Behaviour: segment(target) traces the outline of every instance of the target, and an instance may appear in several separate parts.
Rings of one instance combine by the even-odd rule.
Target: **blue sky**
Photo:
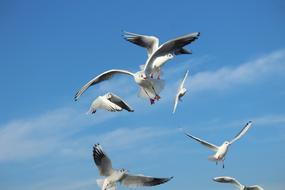
[[[285,152],[285,113],[284,108],[285,84],[285,40],[284,11],[285,3],[281,1],[157,1],[63,1],[0,1],[0,79],[1,83],[0,106],[0,189],[11,190],[32,190],[41,189],[80,190],[99,189],[95,181],[99,176],[92,157],[92,146],[99,141],[113,161],[113,165],[118,168],[128,168],[131,172],[163,177],[174,176],[173,180],[166,184],[151,189],[231,189],[230,186],[213,183],[211,179],[216,176],[227,175],[235,177],[245,184],[260,184],[266,189],[282,190],[285,185],[284,166]],[[164,77],[167,83],[161,101],[151,107],[148,101],[137,98],[137,88],[129,77],[118,77],[114,80],[103,83],[87,91],[77,103],[72,100],[75,92],[90,79],[103,71],[113,68],[118,68],[136,71],[146,58],[146,51],[121,39],[122,30],[158,36],[163,41],[192,32],[201,32],[201,37],[187,48],[193,51],[193,55],[176,57],[164,67]],[[226,160],[225,170],[206,159],[212,153],[186,137],[177,129],[181,127],[197,136],[218,144],[233,137],[249,119],[253,121],[253,126],[243,138],[232,146]],[[101,111],[91,116],[85,114],[92,100],[108,91],[112,91],[127,100],[136,111],[132,113],[109,113]],[[176,114],[172,115],[173,98],[178,84],[186,69],[190,69],[190,76],[186,84],[189,89],[182,104],[178,105]],[[127,189],[120,185],[119,189]]]

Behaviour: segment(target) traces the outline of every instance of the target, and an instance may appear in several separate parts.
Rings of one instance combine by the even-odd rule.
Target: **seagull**
[[[97,97],[92,103],[90,108],[88,112],[94,114],[97,110],[98,109],[104,109],[108,111],[113,112],[121,111],[124,109],[130,112],[131,112],[135,111],[123,100],[118,96],[110,92],[109,92],[105,94],[105,95]]]
[[[217,146],[206,141],[198,138],[188,133],[185,133],[187,136],[197,141],[208,148],[217,153],[213,154],[215,155],[209,157],[208,159],[212,161],[215,161],[217,165],[219,161],[222,161],[223,163],[223,169],[224,167],[224,163],[225,157],[228,151],[230,145],[232,144],[243,136],[249,129],[252,125],[252,123],[250,120],[237,135],[230,141],[225,141],[221,146]]]
[[[239,181],[234,178],[225,176],[221,176],[223,177],[215,177],[213,180],[217,182],[224,183],[230,183],[237,187],[240,190],[264,190],[263,188],[258,185],[248,186],[242,185]]]
[[[159,100],[160,98],[159,93],[163,90],[164,86],[164,81],[162,80],[158,80],[149,78],[145,75],[143,71],[139,71],[135,73],[126,70],[112,69],[107,71],[106,71],[97,76],[84,85],[75,95],[74,99],[75,99],[76,102],[79,98],[89,87],[111,78],[115,75],[122,74],[132,76],[135,82],[139,85],[140,89],[139,94],[140,97],[148,97],[150,100],[150,104],[154,104],[155,100]]]
[[[128,170],[122,169],[113,169],[111,161],[108,157],[104,152],[100,144],[95,144],[93,148],[93,157],[96,165],[99,171],[100,175],[106,177],[103,179],[98,179],[97,182],[98,186],[101,187],[101,190],[116,190],[116,183],[119,182],[125,186],[131,188],[147,186],[153,186],[162,184],[167,182],[173,178],[174,177],[166,178],[160,178],[145,176],[140,174],[138,175],[129,174]]]
[[[185,74],[183,79],[178,88],[177,93],[175,97],[174,107],[173,110],[173,114],[175,113],[178,103],[178,101],[182,101],[182,99],[181,98],[186,94],[187,90],[184,86],[185,82],[189,72],[189,70],[187,70]]]
[[[156,78],[160,79],[160,71],[162,66],[168,61],[174,58],[175,55],[186,54],[192,54],[192,52],[183,47],[191,43],[197,39],[200,34],[201,33],[197,32],[185,35],[168,41],[164,43],[159,46],[159,40],[157,37],[138,34],[133,33],[129,32],[124,32],[123,37],[128,41],[145,48],[147,49],[148,57],[147,61],[146,62],[141,68],[148,76],[149,73],[152,78],[154,74],[154,73],[158,73],[158,77]]]

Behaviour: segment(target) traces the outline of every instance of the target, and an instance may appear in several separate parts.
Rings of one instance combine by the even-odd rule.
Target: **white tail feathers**
[[[165,83],[165,82],[166,81],[162,80],[151,79],[151,81],[155,90],[157,94],[161,94],[159,93],[164,89]]]
[[[214,157],[216,156],[210,156],[209,155],[208,160],[216,162],[218,160]]]
[[[98,186],[101,188],[102,188],[103,184],[105,179],[97,179],[96,181]]]

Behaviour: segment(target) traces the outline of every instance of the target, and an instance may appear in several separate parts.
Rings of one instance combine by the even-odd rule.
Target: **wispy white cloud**
[[[191,81],[188,81],[188,87],[191,88],[193,92],[207,90],[221,90],[231,88],[237,85],[247,84],[251,83],[256,82],[268,76],[274,75],[278,73],[282,74],[285,70],[285,50],[283,49],[261,57],[255,60],[251,61],[241,64],[236,67],[230,67],[226,66],[214,71],[208,71],[200,72],[192,76]]]

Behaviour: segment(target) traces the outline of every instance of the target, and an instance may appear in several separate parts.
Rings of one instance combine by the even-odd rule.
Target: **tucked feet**
[[[158,95],[156,95],[154,99],[156,100],[160,100],[162,98]]]
[[[150,98],[150,101],[151,105],[155,103],[155,99]]]

